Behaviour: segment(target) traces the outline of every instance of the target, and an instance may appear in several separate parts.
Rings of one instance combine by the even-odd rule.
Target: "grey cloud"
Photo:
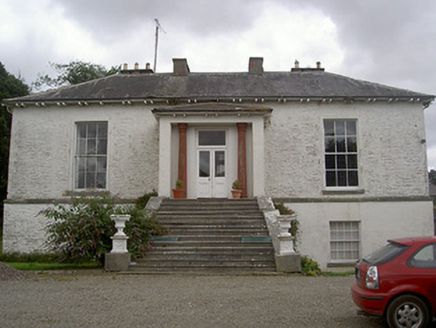
[[[164,28],[169,25],[174,29],[186,30],[195,35],[214,35],[231,31],[243,31],[249,28],[253,19],[257,14],[256,5],[265,0],[227,0],[215,1],[193,0],[188,1],[136,0],[127,1],[123,0],[77,0],[73,1],[67,0],[61,0],[56,2],[62,5],[67,16],[88,29],[98,39],[108,41],[121,37],[126,33],[132,33],[136,27],[146,24],[154,23],[154,18],[159,18]]]
[[[436,11],[436,2],[429,0],[420,1],[418,6],[416,2],[402,0],[398,1],[377,0],[357,1],[334,0],[327,2],[318,0],[312,2],[334,21],[338,29],[338,35],[339,41],[345,52],[344,69],[355,67],[359,74],[375,79],[379,78],[387,82],[399,81],[403,84],[419,87],[420,83],[412,82],[422,80],[423,88],[417,91],[431,92],[431,88],[428,87],[430,72],[433,77],[436,70],[430,61],[436,56],[436,47],[434,42],[436,35],[435,15]],[[360,65],[362,60],[366,60],[365,65]]]

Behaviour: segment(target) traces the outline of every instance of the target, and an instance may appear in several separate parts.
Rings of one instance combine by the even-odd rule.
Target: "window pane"
[[[351,121],[346,121],[347,123],[347,134],[348,136],[352,136],[356,135],[357,131],[356,133],[356,123],[357,122],[349,120]]]
[[[76,155],[77,154],[86,154],[86,139],[82,138],[80,138],[77,143]]]
[[[348,186],[357,186],[359,185],[358,180],[358,175],[357,171],[349,171],[348,174]]]
[[[101,139],[97,141],[97,154],[106,154],[107,150],[107,139]]]
[[[327,155],[325,156],[326,164],[325,162],[326,169],[335,169],[336,167],[336,156],[334,155]]]
[[[103,173],[101,172],[104,172],[105,174],[106,170],[106,157],[100,157],[98,158],[97,159],[97,172]]]
[[[98,138],[103,139],[107,139],[107,124],[103,123],[99,124],[98,125]]]
[[[104,173],[98,173],[97,175],[96,188],[106,188],[106,174]]]
[[[81,173],[80,175],[79,173],[77,184],[77,188],[83,189],[84,187],[85,189],[85,177],[83,173]]]
[[[86,169],[86,158],[79,158],[77,162],[78,162],[78,166],[77,168],[79,172],[84,172]]]
[[[324,126],[325,136],[334,136],[334,121],[333,121],[328,120],[324,121]]]
[[[94,173],[86,173],[85,176],[86,181],[85,182],[85,188],[95,188],[95,177]]]
[[[209,151],[200,151],[199,155],[200,159],[199,170],[199,176],[202,177],[210,177],[210,158]]]
[[[347,168],[346,157],[345,155],[339,155],[335,156],[337,157],[337,168],[340,169],[345,169]]]
[[[336,172],[334,171],[327,171],[326,174],[326,185],[329,186],[336,186]]]
[[[349,137],[348,136],[347,141],[348,152],[357,152],[357,146],[356,137]]]
[[[337,151],[338,153],[340,152],[342,153],[346,151],[346,147],[345,138],[341,137],[338,137],[336,140]]]
[[[337,174],[337,185],[340,186],[344,187],[347,186],[347,172],[345,171],[338,171]]]
[[[95,139],[88,139],[87,142],[87,154],[96,154],[97,146],[97,140]]]
[[[97,163],[97,158],[95,157],[89,157],[91,158],[87,158],[86,162],[87,166],[87,171],[90,172],[94,172],[96,171]]]
[[[334,153],[335,151],[335,138],[332,138],[329,137],[325,138],[325,151],[329,153]]]
[[[88,133],[87,137],[90,138],[96,138],[97,134],[97,124],[87,124],[88,129]]]
[[[85,124],[80,124],[79,126],[78,124],[77,135],[78,133],[78,138],[86,138],[87,134],[86,133],[87,129],[87,125]]]
[[[199,145],[202,146],[217,146],[226,145],[226,135],[225,131],[199,131]]]
[[[347,167],[350,169],[357,169],[357,155],[348,155],[347,158]]]
[[[335,121],[335,127],[336,127],[335,131],[335,135],[338,136],[344,136],[345,134],[345,121],[337,120],[339,121]]]

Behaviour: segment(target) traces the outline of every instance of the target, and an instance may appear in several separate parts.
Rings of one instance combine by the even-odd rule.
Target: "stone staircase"
[[[169,232],[167,236],[156,237],[154,241],[154,247],[146,257],[130,267],[130,272],[155,273],[177,273],[181,272],[198,273],[247,274],[255,274],[276,273],[273,246],[264,220],[263,213],[258,209],[257,199],[217,199],[185,200],[164,199],[157,213],[158,220],[166,226]]]

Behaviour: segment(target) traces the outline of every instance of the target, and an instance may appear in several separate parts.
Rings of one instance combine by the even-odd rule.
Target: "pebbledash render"
[[[291,70],[284,72],[263,72],[263,58],[250,58],[248,73],[191,73],[186,59],[174,59],[174,71],[170,73],[155,73],[149,69],[123,69],[119,74],[56,90],[3,101],[13,114],[8,193],[4,208],[3,252],[30,252],[43,250],[45,219],[36,214],[55,201],[66,201],[72,196],[107,190],[127,203],[156,188],[160,196],[169,197],[178,179],[184,180],[186,198],[230,198],[232,182],[237,178],[242,182],[245,198],[268,197],[283,203],[296,212],[300,225],[299,252],[317,261],[322,268],[347,265],[384,244],[386,239],[431,234],[433,230],[433,206],[428,194],[426,143],[423,110],[431,104],[433,96],[354,79],[326,72],[317,62],[317,68],[300,68],[297,62]]]

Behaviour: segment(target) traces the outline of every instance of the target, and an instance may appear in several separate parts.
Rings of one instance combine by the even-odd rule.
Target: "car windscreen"
[[[371,265],[381,265],[390,261],[397,257],[409,248],[409,246],[393,242],[389,242],[388,244],[379,249],[368,256],[367,256],[362,260]]]

